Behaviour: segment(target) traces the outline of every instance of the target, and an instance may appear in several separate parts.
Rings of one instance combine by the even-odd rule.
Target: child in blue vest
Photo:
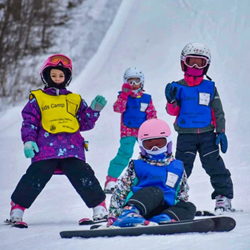
[[[110,202],[109,212],[108,227],[112,225],[120,227],[128,227],[135,226],[139,224],[146,225],[151,225],[167,223],[172,221],[189,220],[194,219],[196,208],[193,203],[188,202],[188,192],[189,188],[187,182],[187,177],[182,162],[173,158],[172,153],[171,131],[167,123],[159,119],[152,119],[144,122],[139,129],[138,140],[141,152],[141,157],[137,160],[131,160],[126,171],[116,186]]]
[[[116,101],[114,104],[114,111],[121,114],[121,132],[120,147],[117,154],[113,160],[111,160],[108,170],[108,176],[107,174],[104,190],[107,193],[112,193],[118,178],[128,163],[133,154],[134,146],[137,138],[139,126],[145,121],[149,119],[156,118],[156,111],[154,106],[150,95],[144,93],[144,75],[142,71],[137,68],[133,67],[127,69],[124,74],[124,83]]]
[[[207,76],[208,80],[203,79],[207,72],[211,62],[211,56],[209,48],[205,45],[200,43],[189,43],[183,49],[181,55],[181,66],[184,73],[184,79],[167,84],[165,91],[166,98],[168,103],[166,108],[169,115],[177,116],[174,125],[174,129],[178,132],[176,158],[183,162],[188,178],[191,174],[197,152],[199,153],[202,166],[210,177],[211,184],[214,190],[211,198],[216,200],[215,212],[228,210],[232,210],[231,203],[233,196],[233,185],[230,172],[225,166],[222,158],[219,153],[219,143],[224,154],[227,150],[227,138],[225,134],[225,116],[217,89],[214,82]]]

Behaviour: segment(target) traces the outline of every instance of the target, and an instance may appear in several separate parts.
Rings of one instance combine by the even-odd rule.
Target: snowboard
[[[94,225],[91,229],[87,230],[64,231],[60,232],[61,238],[71,238],[75,237],[88,238],[105,237],[128,236],[153,235],[167,235],[185,233],[191,233],[198,232],[196,233],[216,232],[220,232],[231,231],[235,227],[236,223],[234,219],[230,217],[215,217],[209,218],[195,220],[175,222],[154,226],[142,226],[123,228],[116,227],[104,228],[101,226]]]

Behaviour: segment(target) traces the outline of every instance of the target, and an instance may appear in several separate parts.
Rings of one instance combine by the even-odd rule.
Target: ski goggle
[[[144,139],[142,142],[143,147],[147,150],[154,151],[160,150],[160,149],[164,148],[167,144],[167,138],[163,137],[159,137],[161,138]]]
[[[55,56],[51,56],[49,59],[51,63],[56,65],[60,62],[65,66],[71,66],[71,59],[70,59],[67,57],[63,55],[53,55]]]
[[[138,85],[139,85],[143,82],[142,81],[140,78],[134,77],[136,78],[131,78],[125,79],[128,81],[126,82],[130,84],[131,85],[135,85],[133,84]]]
[[[209,62],[207,58],[202,56],[198,56],[188,55],[184,57],[184,61],[183,59],[185,65],[192,68],[195,66],[199,69],[201,69],[205,68],[208,64]]]

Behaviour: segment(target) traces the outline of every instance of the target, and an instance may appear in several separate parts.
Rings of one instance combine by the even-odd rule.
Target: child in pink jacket
[[[137,139],[138,134],[138,130],[141,124],[148,119],[157,118],[155,108],[153,104],[152,99],[150,95],[144,93],[144,75],[142,71],[135,67],[131,67],[126,70],[124,74],[124,83],[116,101],[114,104],[114,111],[121,114],[121,132],[120,147],[117,154],[114,159],[111,160],[108,170],[108,174],[106,178],[105,186],[104,191],[107,193],[112,193],[118,178],[128,163],[133,154],[134,145]]]

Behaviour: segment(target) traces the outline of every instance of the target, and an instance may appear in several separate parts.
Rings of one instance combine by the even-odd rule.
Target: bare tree
[[[0,4],[0,83],[0,97],[8,96],[12,94],[12,92],[17,90],[15,86],[18,79],[18,71],[14,70],[18,67],[19,60],[27,55],[35,55],[45,51],[51,46],[53,40],[51,36],[56,20],[55,15],[59,0],[5,0],[5,3]],[[12,86],[6,86],[7,80],[7,76],[13,79],[7,83]],[[15,78],[14,74],[15,71]]]

